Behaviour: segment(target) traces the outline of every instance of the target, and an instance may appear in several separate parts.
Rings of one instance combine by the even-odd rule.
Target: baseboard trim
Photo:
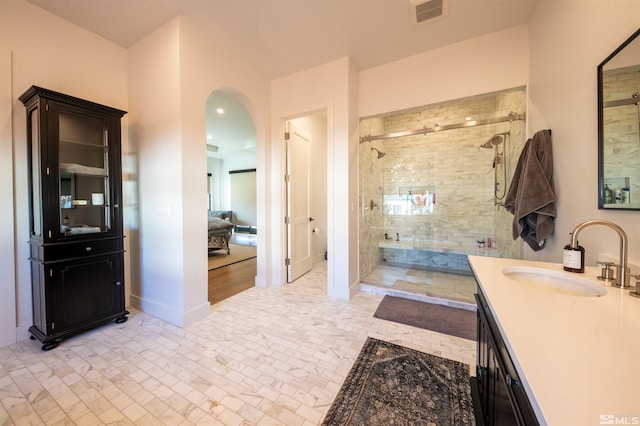
[[[207,316],[210,312],[210,304],[208,301],[190,310],[181,312],[171,307],[164,304],[139,297],[131,293],[130,298],[131,306],[141,311],[180,327],[186,327]]]

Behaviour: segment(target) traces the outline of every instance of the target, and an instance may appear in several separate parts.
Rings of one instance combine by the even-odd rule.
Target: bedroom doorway
[[[257,241],[258,237],[255,177],[256,165],[256,129],[252,118],[243,104],[244,96],[232,90],[214,90],[206,101],[206,135],[208,191],[206,199],[209,220],[208,281],[208,300],[213,304],[254,286],[257,272]],[[215,219],[224,220],[231,224],[230,231],[221,236],[211,231]],[[220,242],[220,238],[226,239],[226,247],[218,249],[225,241]],[[238,184],[239,177],[243,184]],[[253,182],[246,181],[253,178]]]

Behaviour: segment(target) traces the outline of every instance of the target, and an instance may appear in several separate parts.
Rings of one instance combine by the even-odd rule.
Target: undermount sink
[[[545,286],[551,290],[558,293],[570,295],[590,297],[599,297],[607,294],[607,290],[598,284],[576,275],[572,275],[572,273],[552,270],[542,268],[523,266],[506,267],[502,271],[503,275],[513,280],[524,283],[536,285]]]

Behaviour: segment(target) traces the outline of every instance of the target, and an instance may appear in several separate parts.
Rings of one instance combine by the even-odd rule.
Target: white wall
[[[527,26],[520,26],[457,43],[363,71],[359,73],[358,109],[361,118],[459,98],[527,85],[529,68],[529,35]]]
[[[207,157],[207,172],[212,173],[214,180],[217,184],[212,192],[214,202],[212,210],[232,210],[230,187],[231,181],[229,172],[235,170],[257,169],[257,160],[255,151],[250,153],[234,154],[228,154],[221,158]],[[255,226],[256,220],[251,224]]]
[[[221,174],[223,190],[222,191],[222,206],[221,210],[233,210],[233,206],[231,201],[232,195],[230,191],[231,183],[231,176],[228,172],[236,170],[257,169],[257,160],[256,155],[253,151],[252,153],[242,153],[230,155],[226,155],[222,163]],[[257,222],[253,221],[252,225],[255,226]],[[255,216],[257,213],[257,209],[256,211]]]
[[[357,286],[357,161],[352,161],[357,151],[357,139],[351,135],[357,134],[357,114],[351,97],[356,88],[353,79],[353,67],[347,57],[315,68],[273,81],[271,86],[272,94],[271,114],[272,120],[272,147],[271,151],[273,202],[269,250],[279,257],[281,268],[273,268],[271,281],[275,284],[284,283],[284,260],[285,255],[283,218],[284,214],[284,157],[282,127],[284,120],[305,115],[314,111],[327,110],[327,202],[328,216],[327,220],[328,278],[328,295],[347,299]],[[278,264],[278,257],[273,264]]]
[[[245,171],[239,173],[228,174],[230,180],[231,200],[230,205],[233,211],[233,221],[236,225],[251,226],[256,226],[257,221],[256,210],[256,171]]]
[[[140,279],[131,286],[131,302],[133,306],[178,325],[184,324],[186,307],[184,297],[185,267],[183,258],[184,246],[184,236],[183,227],[186,220],[183,210],[184,199],[183,186],[185,172],[183,164],[180,79],[180,20],[176,18],[167,23],[129,49],[130,135],[132,150],[126,154],[134,158],[138,179],[139,220],[138,241],[139,245]],[[206,180],[200,179],[204,185]]]
[[[558,199],[554,236],[548,241],[549,247],[537,253],[528,251],[526,257],[557,262],[561,260],[563,246],[569,242],[569,234],[575,226],[586,220],[597,219],[610,220],[622,226],[629,238],[629,259],[640,264],[640,212],[601,210],[597,209],[597,91],[596,66],[639,28],[640,2],[633,0],[620,0],[611,2],[572,0],[540,0],[530,23],[530,40],[529,133],[545,128],[553,129],[554,180]],[[619,240],[614,231],[601,226],[584,229],[580,235],[580,244],[585,247],[587,263],[593,265],[599,252],[611,253],[617,261]]]
[[[207,220],[206,209],[201,209],[203,195],[206,191],[205,181],[201,177],[206,175],[206,102],[211,93],[217,90],[222,90],[244,106],[253,121],[256,132],[256,148],[255,161],[257,188],[257,226],[260,231],[257,243],[257,268],[256,285],[263,287],[271,284],[269,280],[273,254],[266,250],[266,245],[269,238],[267,226],[272,220],[269,214],[268,207],[273,203],[271,191],[273,186],[269,177],[272,166],[267,158],[270,148],[270,87],[268,78],[249,65],[241,55],[225,50],[224,39],[218,45],[208,41],[198,33],[188,20],[182,20],[181,31],[181,81],[183,137],[184,151],[190,158],[188,175],[185,182],[191,182],[198,179],[202,184],[184,190],[192,192],[191,197],[185,204],[185,209],[194,215],[186,230],[188,234],[185,243],[185,256],[197,256],[197,265],[193,263],[193,269],[198,268],[204,273],[205,282],[199,280],[197,286],[186,290],[191,296],[200,297],[207,292],[206,271],[206,258]]]
[[[218,158],[207,157],[207,172],[212,175],[208,178],[208,183],[210,184],[209,191],[211,195],[211,210],[229,210],[228,205],[223,203],[225,192],[228,192],[227,188],[223,182],[223,160]]]
[[[1,200],[13,200],[14,196],[13,177],[13,143],[12,139],[13,127],[11,116],[13,100],[12,95],[11,51],[0,46],[0,196]],[[0,347],[16,342],[16,284],[15,257],[2,255],[0,259],[0,292],[1,296],[0,301]],[[0,205],[0,244],[3,254],[9,252],[8,248],[15,247],[15,231],[13,226],[9,225],[14,223],[13,203],[5,202]]]
[[[13,161],[10,165],[13,173],[13,186],[5,171],[1,176],[0,189],[2,218],[9,217],[9,210],[14,209],[15,222],[3,223],[13,234],[14,246],[10,237],[0,240],[2,257],[15,264],[15,277],[10,273],[0,273],[0,292],[3,298],[15,291],[15,314],[10,310],[0,310],[0,322],[14,325],[13,332],[10,327],[0,327],[0,345],[28,337],[27,329],[32,325],[31,286],[28,239],[29,235],[29,211],[27,195],[28,186],[26,140],[26,111],[18,97],[33,84],[124,110],[128,110],[127,97],[127,65],[126,50],[87,31],[69,23],[22,0],[0,0],[0,52],[11,52],[12,62],[10,98],[12,109],[10,118],[5,111],[0,111],[3,131],[3,154],[8,142],[4,132],[9,124],[6,120],[10,119],[13,130]],[[127,146],[127,118],[126,114],[123,120],[123,145]],[[129,255],[125,254],[125,266],[128,272]],[[8,165],[5,159],[1,166]],[[128,275],[125,279],[128,288]]]
[[[183,17],[176,17],[133,46],[129,51],[131,123],[131,138],[139,174],[140,223],[139,250],[141,269],[139,286],[132,290],[132,303],[144,310],[177,325],[185,326],[208,314],[206,229],[207,217],[205,200],[207,163],[206,148],[206,101],[214,90],[230,91],[248,110],[255,122],[258,147],[257,161],[261,166],[258,176],[264,176],[266,131],[269,88],[268,81],[236,57],[209,43]],[[268,259],[264,249],[264,242],[258,241],[258,284],[266,285],[265,271]],[[265,211],[264,195],[269,182],[263,179],[258,190],[259,210]]]

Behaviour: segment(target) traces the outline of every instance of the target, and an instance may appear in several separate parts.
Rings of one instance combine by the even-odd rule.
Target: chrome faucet
[[[575,227],[572,234],[571,241],[571,247],[575,249],[577,248],[578,235],[581,230],[592,225],[604,225],[614,230],[620,238],[620,245],[619,264],[616,265],[616,277],[611,286],[613,286],[625,289],[630,286],[630,269],[627,267],[628,247],[627,235],[622,228],[613,222],[602,220],[591,220],[582,223]]]

